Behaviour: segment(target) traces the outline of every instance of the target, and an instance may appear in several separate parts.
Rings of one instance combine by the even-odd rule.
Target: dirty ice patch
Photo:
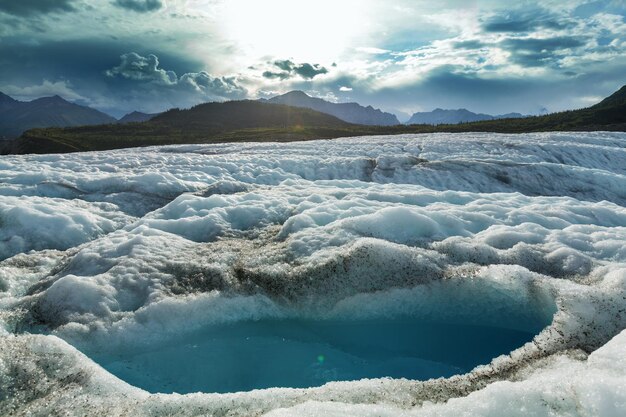
[[[179,197],[164,207],[141,220],[137,224],[169,232],[197,242],[208,242],[225,233],[249,230],[262,227],[274,223],[280,223],[286,219],[292,209],[284,197],[272,198],[272,191],[265,193],[249,193],[234,195],[219,195],[215,194],[208,197],[186,194]]]

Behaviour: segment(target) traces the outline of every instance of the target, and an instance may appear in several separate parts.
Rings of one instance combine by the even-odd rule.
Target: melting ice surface
[[[586,132],[513,135],[447,134],[354,138],[314,142],[172,146],[64,155],[12,156],[0,158],[0,415],[160,415],[299,416],[316,415],[501,416],[623,416],[626,410],[626,149],[625,133]],[[153,394],[197,392],[189,395]]]

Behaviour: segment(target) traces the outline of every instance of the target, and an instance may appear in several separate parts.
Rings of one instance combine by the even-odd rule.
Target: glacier
[[[240,143],[168,146],[60,155],[4,156],[0,161],[0,415],[99,414],[114,415],[423,416],[622,416],[626,411],[626,148],[626,134],[607,132],[508,134],[479,133],[382,136],[290,143]],[[282,342],[282,335],[294,333],[302,322],[318,337],[306,339],[319,369],[350,353],[344,345],[326,355],[315,354],[327,347],[328,339],[381,342],[365,353],[391,348],[383,343],[399,333],[395,345],[422,350],[420,335],[440,351],[461,357],[473,355],[472,334],[483,342],[477,362],[449,363],[435,355],[418,363],[395,357],[396,375],[386,369],[359,374],[361,365],[330,376],[274,380],[275,374],[288,374],[295,335]],[[262,355],[283,357],[282,371],[272,365],[233,360],[214,365],[197,347],[228,351],[252,334],[264,340]],[[256,385],[221,384],[217,368],[233,371],[237,365],[248,379],[260,378]],[[498,335],[527,335],[499,343]],[[181,380],[168,386],[160,380]],[[190,375],[182,381],[180,369]]]

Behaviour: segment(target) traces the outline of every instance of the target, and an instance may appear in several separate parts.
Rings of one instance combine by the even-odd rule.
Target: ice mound
[[[624,415],[626,370],[618,353],[626,348],[626,134],[595,132],[516,135],[475,134],[374,137],[295,143],[188,145],[66,155],[6,156],[0,165],[0,398],[0,414],[52,414],[57,413],[127,415],[443,415]],[[232,372],[238,358],[215,367],[194,345],[231,352],[251,332],[261,341],[254,351],[266,357],[285,358],[283,373],[267,359],[256,385],[219,384],[219,378],[176,381],[178,372]],[[307,357],[334,342],[339,347],[324,364],[313,358],[311,379],[276,381],[272,376],[289,374],[300,351]],[[525,334],[511,343],[483,343],[480,355],[461,339],[445,344],[473,327],[476,334]],[[410,352],[432,346],[450,356],[389,357],[364,364],[353,358],[403,346]],[[394,340],[386,331],[402,335],[393,345],[345,353],[342,338],[384,343]],[[205,391],[191,395],[151,394],[139,388],[151,391]],[[394,373],[394,369],[429,369],[435,373]],[[303,326],[316,336],[299,340]],[[216,392],[268,388],[231,395]],[[411,337],[427,333],[434,344]],[[477,359],[462,364],[454,357]],[[116,374],[138,386],[134,387],[112,375]]]
[[[96,238],[118,229],[131,222],[134,218],[123,214],[116,205],[105,203],[90,203],[80,200],[65,200],[57,198],[27,197],[16,197],[0,196],[0,259],[5,259],[13,255],[31,250],[54,249],[64,250]]]

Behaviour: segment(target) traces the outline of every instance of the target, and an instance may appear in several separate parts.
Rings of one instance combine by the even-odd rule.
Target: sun
[[[314,2],[290,0],[270,0],[264,1],[242,0],[228,0],[222,4],[219,22],[223,36],[237,45],[240,50],[250,57],[260,57],[269,56],[279,58],[291,58],[304,62],[329,63],[341,56],[344,51],[353,48],[367,28],[366,1],[341,0],[318,0]]]

